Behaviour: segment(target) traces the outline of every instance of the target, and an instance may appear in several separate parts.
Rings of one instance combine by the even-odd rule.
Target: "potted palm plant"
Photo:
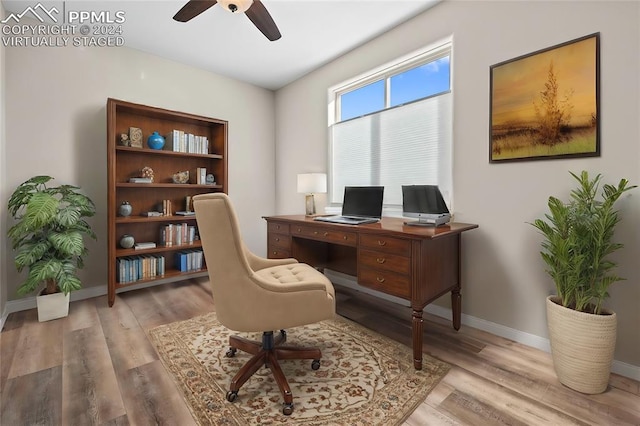
[[[569,203],[552,196],[548,200],[549,213],[532,223],[543,235],[541,255],[555,284],[557,295],[547,297],[547,322],[555,371],[561,383],[580,392],[590,394],[600,393],[607,389],[615,347],[617,328],[616,314],[602,305],[609,296],[608,289],[611,284],[624,279],[615,274],[616,263],[609,255],[622,248],[622,244],[613,241],[615,228],[620,219],[614,205],[623,193],[634,188],[626,179],[621,179],[617,186],[604,184],[600,193],[601,175],[590,178],[586,170],[579,175],[571,173],[578,183],[577,187],[571,191]]]
[[[88,252],[84,239],[85,235],[96,240],[95,234],[85,219],[95,214],[95,206],[92,200],[79,192],[79,188],[71,185],[46,186],[53,178],[49,176],[36,176],[19,185],[8,200],[8,211],[17,222],[8,230],[8,235],[16,252],[15,263],[18,272],[28,268],[28,275],[18,288],[18,295],[37,291],[44,282],[44,288],[37,297],[38,314],[39,322],[62,317],[68,315],[69,293],[82,287],[76,274],[78,269],[84,267],[83,258]]]

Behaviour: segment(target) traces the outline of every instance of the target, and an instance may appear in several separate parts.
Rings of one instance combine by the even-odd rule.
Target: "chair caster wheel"
[[[316,360],[318,359],[314,360],[313,359],[311,366],[312,370],[318,370],[320,367],[320,360]]]
[[[292,404],[283,403],[283,409],[282,411],[284,415],[291,415],[293,411],[293,404],[291,403]]]
[[[237,351],[237,349],[235,348],[229,348],[226,353],[226,357],[230,358],[234,357]]]
[[[226,395],[226,398],[228,402],[233,402],[237,399],[238,393],[237,391],[228,391]]]

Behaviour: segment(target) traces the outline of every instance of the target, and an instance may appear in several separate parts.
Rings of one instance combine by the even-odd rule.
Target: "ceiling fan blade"
[[[260,0],[254,0],[253,3],[245,13],[247,16],[254,24],[271,42],[281,38],[281,34],[271,16]]]
[[[173,19],[180,22],[186,22],[197,16],[208,9],[216,4],[218,0],[190,0],[176,13]]]

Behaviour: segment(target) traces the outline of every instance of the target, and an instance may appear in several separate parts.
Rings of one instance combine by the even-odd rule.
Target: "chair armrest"
[[[269,259],[258,256],[254,254],[244,246],[245,255],[249,264],[250,268],[254,271],[256,271],[267,268],[277,266],[289,264],[298,263],[296,259],[291,258],[281,259]]]

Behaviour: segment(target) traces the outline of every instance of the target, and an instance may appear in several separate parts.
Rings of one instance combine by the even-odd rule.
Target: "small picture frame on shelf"
[[[130,142],[129,135],[125,133],[121,133],[123,134],[120,134],[119,143],[120,146],[130,146]]]

